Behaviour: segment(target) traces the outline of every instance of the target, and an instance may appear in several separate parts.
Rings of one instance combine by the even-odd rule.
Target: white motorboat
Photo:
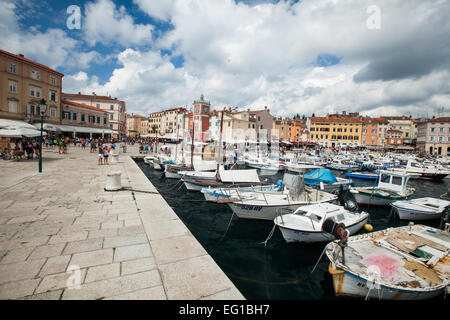
[[[385,170],[379,172],[379,178],[376,186],[370,187],[351,187],[349,191],[353,193],[358,204],[375,205],[387,206],[391,202],[400,200],[404,200],[414,194],[415,190],[414,188],[407,188],[407,184],[410,178],[416,175],[411,174],[407,174],[391,171],[383,171]]]
[[[222,165],[219,169],[219,173],[216,177],[216,173],[214,171],[214,178],[212,179],[208,177],[207,179],[198,179],[184,175],[182,179],[188,191],[201,191],[203,188],[208,187],[222,188],[223,187],[248,187],[265,185],[269,184],[260,180],[256,169],[232,170],[225,170]]]
[[[231,209],[239,218],[265,220],[273,220],[280,214],[281,210],[289,210],[294,211],[301,206],[318,203],[337,201],[337,196],[333,194],[304,186],[302,177],[289,174],[285,174],[283,181],[284,188],[283,192],[247,192],[239,193],[239,198],[228,204]]]
[[[246,165],[249,167],[262,170],[269,171],[277,172],[283,170],[284,170],[284,165],[278,162],[269,159],[263,158],[265,159],[259,158],[258,159],[248,160],[245,161]]]
[[[352,235],[359,231],[368,221],[369,215],[367,212],[352,212],[341,206],[329,203],[321,203],[317,204],[304,206],[299,207],[294,213],[277,216],[274,221],[280,230],[286,242],[325,242],[334,240],[336,238],[331,234],[321,229],[326,220],[330,220],[337,224],[342,223],[344,224],[350,235]]]
[[[144,160],[144,163],[149,165],[153,167],[153,161],[158,157],[154,156],[145,156],[143,160]]]
[[[333,278],[334,293],[339,297],[343,296],[389,300],[421,300],[433,298],[444,294],[448,284],[450,265],[450,260],[448,255],[450,251],[450,234],[442,230],[422,225],[411,225],[397,228],[391,228],[375,232],[349,237],[346,246],[341,246],[335,241],[328,244],[324,250],[330,262],[329,271]]]
[[[431,180],[441,180],[450,174],[450,171],[444,167],[440,164],[422,164],[412,159],[409,159],[405,168],[392,168],[392,170],[396,172],[400,172],[416,174],[416,178]]]
[[[389,204],[396,210],[398,215],[401,220],[423,220],[436,219],[440,218],[442,214],[450,205],[450,201],[435,198],[427,197],[423,197],[425,198],[420,198],[402,201],[396,201]]]
[[[265,185],[246,187],[234,187],[226,188],[222,187],[218,188],[207,187],[201,189],[201,193],[203,193],[206,201],[209,202],[219,202],[225,200],[230,200],[239,198],[239,193],[246,192],[266,191],[269,192],[277,192],[281,189],[279,185],[270,184],[272,185]]]
[[[328,163],[326,166],[327,168],[340,171],[347,171],[356,170],[360,167],[357,165],[348,163],[344,160],[336,159],[331,160],[333,161],[328,162]]]

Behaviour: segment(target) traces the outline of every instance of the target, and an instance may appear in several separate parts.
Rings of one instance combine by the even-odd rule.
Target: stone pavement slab
[[[138,154],[137,146],[129,146],[127,154],[121,155],[118,164],[98,166],[96,154],[80,148],[70,147],[67,156],[50,149],[44,149],[43,172],[37,173],[37,161],[0,161],[0,200],[0,286],[0,299],[54,300],[63,299],[238,299],[244,298],[198,242],[161,195],[126,190],[115,192],[105,191],[108,171],[122,171],[122,185],[139,190],[157,191],[130,156]]]

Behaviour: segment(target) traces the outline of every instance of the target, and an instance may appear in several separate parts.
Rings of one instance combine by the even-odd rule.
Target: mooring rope
[[[265,241],[257,243],[260,244],[264,244],[264,247],[266,247],[267,243],[271,238],[272,237],[276,227],[276,224],[274,224],[274,225]]]

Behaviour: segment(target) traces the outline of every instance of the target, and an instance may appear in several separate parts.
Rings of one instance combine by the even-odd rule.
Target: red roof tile
[[[9,56],[20,60],[24,62],[29,63],[31,64],[47,70],[58,74],[62,76],[62,77],[65,75],[57,71],[39,63],[38,63],[26,58],[19,55],[16,55],[6,51],[0,49],[0,53],[2,53]]]
[[[90,109],[96,111],[104,112],[107,113],[107,111],[94,107],[82,104],[67,100],[62,100],[62,103],[78,107]]]

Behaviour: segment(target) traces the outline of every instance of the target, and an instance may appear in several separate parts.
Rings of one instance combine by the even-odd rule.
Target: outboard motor
[[[346,190],[344,191],[339,192],[338,197],[339,202],[341,206],[342,206],[346,209],[352,212],[356,212],[359,209],[355,198],[353,194],[350,191]]]

